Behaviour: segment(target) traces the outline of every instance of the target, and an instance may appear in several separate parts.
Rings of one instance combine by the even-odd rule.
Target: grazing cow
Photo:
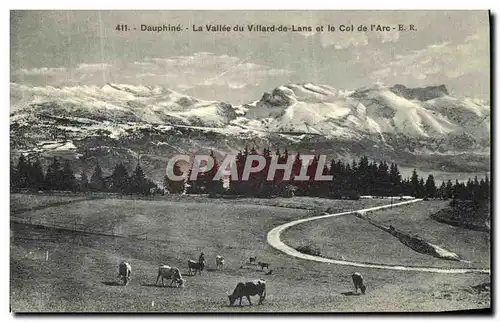
[[[122,280],[124,285],[127,285],[128,283],[131,279],[131,267],[129,263],[125,262],[121,262],[119,265],[119,272],[118,277]]]
[[[262,271],[264,268],[268,268],[269,270],[269,263],[263,262],[258,262],[258,264],[261,268]]]
[[[220,269],[218,268],[223,269],[224,264],[225,260],[223,256],[217,255],[216,258],[216,268],[218,269]]]
[[[198,271],[200,275],[202,273],[200,272],[204,270],[205,263],[204,261],[200,262],[196,262],[192,260],[188,260],[188,264],[189,272],[190,275],[196,275],[196,271]]]
[[[256,262],[256,256],[250,256],[249,259],[249,263],[251,264],[255,264]]]
[[[365,294],[366,287],[364,284],[363,277],[360,273],[356,272],[353,275],[352,273],[352,278],[354,285],[356,294],[358,292],[358,288],[361,290],[362,294]]]
[[[170,287],[175,282],[178,286],[183,287],[185,282],[181,274],[179,269],[175,267],[171,267],[166,265],[160,265],[158,270],[158,274],[157,279],[155,285],[156,283],[157,286],[161,276],[162,285],[164,286],[164,279],[171,279]]]
[[[262,304],[262,303],[265,298],[266,294],[266,281],[262,279],[258,280],[255,280],[251,282],[247,282],[245,283],[241,282],[237,284],[232,294],[227,296],[231,307],[239,297],[239,305],[241,306],[242,301],[242,297],[245,296],[248,300],[249,304],[252,305],[250,298],[252,296],[259,295],[259,300],[258,305]]]

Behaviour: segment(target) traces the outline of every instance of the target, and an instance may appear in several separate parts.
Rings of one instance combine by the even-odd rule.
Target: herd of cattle
[[[265,298],[266,294],[266,280],[261,279],[246,282],[239,282],[236,286],[232,294],[228,294],[229,303],[231,307],[238,298],[241,307],[242,298],[246,297],[251,306],[250,296],[259,295],[259,306]],[[171,280],[170,287],[174,284],[178,287],[184,287],[185,283],[180,271],[177,267],[171,267],[167,265],[159,265],[157,278],[155,284],[158,285],[160,278],[164,287],[164,279]],[[122,261],[119,265],[119,272],[118,276],[121,280],[123,285],[127,285],[131,279],[131,274],[132,270],[130,264]],[[188,260],[188,272],[190,275],[198,273],[201,274],[205,267],[205,258],[200,256],[200,260],[196,262],[192,260]],[[363,277],[360,273],[356,272],[352,274],[352,278],[354,285],[355,291],[357,294],[359,288],[362,294],[365,294],[366,288]],[[224,266],[225,261],[223,256],[218,255],[216,258],[216,264],[217,270],[222,270]],[[269,267],[269,263],[259,262],[257,264],[262,270]],[[249,259],[249,264],[256,264],[256,257],[252,255]]]

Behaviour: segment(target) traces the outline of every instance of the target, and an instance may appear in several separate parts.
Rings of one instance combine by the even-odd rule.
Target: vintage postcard
[[[10,15],[10,308],[11,312],[229,312],[234,313],[277,312],[487,312],[491,311],[491,188],[490,13],[486,11],[150,11],[135,10],[55,11],[11,10]]]

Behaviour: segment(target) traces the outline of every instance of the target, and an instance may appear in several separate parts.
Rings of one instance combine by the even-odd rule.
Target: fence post
[[[49,252],[47,249],[46,254],[46,261],[48,261],[49,257]]]
[[[160,262],[160,258],[159,249],[158,241],[155,241],[156,251],[158,264]]]

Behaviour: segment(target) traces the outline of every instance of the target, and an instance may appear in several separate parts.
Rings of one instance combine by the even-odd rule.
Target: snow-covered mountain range
[[[34,87],[11,83],[11,145],[13,154],[22,152],[46,156],[58,155],[74,159],[84,168],[95,161],[96,156],[111,168],[118,158],[132,161],[139,153],[152,173],[163,174],[166,159],[177,153],[201,153],[212,149],[221,154],[233,152],[247,145],[259,148],[267,146],[284,148],[305,153],[323,153],[336,157],[349,158],[366,154],[376,160],[383,159],[397,162],[403,165],[437,169],[443,171],[481,171],[489,169],[490,130],[490,107],[486,102],[475,99],[460,99],[450,96],[444,85],[421,88],[408,88],[400,84],[392,87],[377,85],[352,91],[336,89],[325,85],[307,84],[290,84],[278,87],[255,102],[238,106],[222,102],[200,100],[165,88],[111,84],[103,86],[51,87]]]

